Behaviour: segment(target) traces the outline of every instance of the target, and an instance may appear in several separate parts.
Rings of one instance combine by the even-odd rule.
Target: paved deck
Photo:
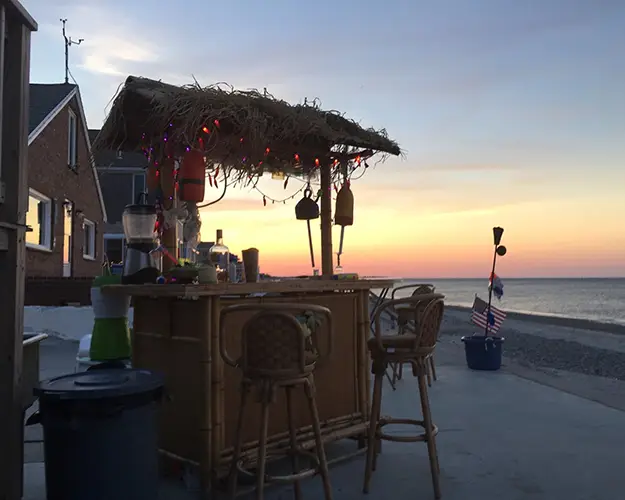
[[[472,372],[464,366],[461,353],[455,346],[442,345],[438,355],[438,379],[430,393],[434,418],[440,429],[438,440],[444,500],[526,500],[622,500],[625,496],[625,477],[622,470],[625,459],[625,413],[568,393],[530,381],[507,372],[486,373]],[[331,471],[335,500],[433,498],[426,446],[422,444],[385,443],[373,481],[371,493],[365,498],[361,492],[365,457],[334,467]],[[46,496],[38,429],[34,428],[26,433],[25,500],[43,500]],[[415,380],[410,377],[399,383],[396,392],[385,386],[384,412],[396,416],[416,416],[419,408]],[[42,350],[42,375],[49,376],[69,371],[76,344],[51,340]],[[186,489],[180,484],[163,484],[160,499],[182,500],[198,498],[197,493]],[[320,480],[313,479],[304,483],[305,497],[311,499],[322,498]],[[292,498],[290,489],[269,489],[265,497],[269,500]]]

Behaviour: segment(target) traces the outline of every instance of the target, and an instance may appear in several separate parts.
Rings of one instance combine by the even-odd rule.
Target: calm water
[[[611,323],[625,324],[625,278],[601,279],[510,279],[502,278],[504,283],[504,296],[500,302],[493,298],[494,305],[508,311],[514,311],[534,314],[551,315],[594,320]],[[419,283],[433,283],[437,290],[446,295],[446,303],[452,305],[471,306],[476,293],[484,299],[488,296],[488,281],[477,279],[436,279],[430,280],[404,279],[402,284]],[[401,296],[403,290],[396,293],[396,298]]]

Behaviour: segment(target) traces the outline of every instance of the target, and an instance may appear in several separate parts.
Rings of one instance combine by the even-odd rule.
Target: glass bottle
[[[218,282],[223,282],[221,283],[229,282],[229,264],[230,256],[228,247],[223,244],[223,231],[219,228],[216,232],[216,243],[209,249],[209,257],[211,262],[215,265],[216,269]]]

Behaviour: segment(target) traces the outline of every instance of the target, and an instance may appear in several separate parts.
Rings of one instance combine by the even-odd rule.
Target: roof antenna
[[[78,39],[78,41],[72,40],[72,37],[67,37],[65,28],[66,26],[67,19],[59,19],[62,23],[62,33],[64,38],[65,44],[65,84],[69,84],[69,49],[71,45],[79,45],[85,40],[82,38]]]

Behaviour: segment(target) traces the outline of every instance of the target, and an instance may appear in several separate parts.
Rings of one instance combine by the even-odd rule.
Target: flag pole
[[[488,298],[488,302],[486,318],[485,337],[489,337],[488,336],[490,325],[491,309],[494,277],[496,264],[496,260],[498,253],[498,249],[504,230],[500,227],[493,227],[494,251],[492,268],[489,280],[490,282]]]

